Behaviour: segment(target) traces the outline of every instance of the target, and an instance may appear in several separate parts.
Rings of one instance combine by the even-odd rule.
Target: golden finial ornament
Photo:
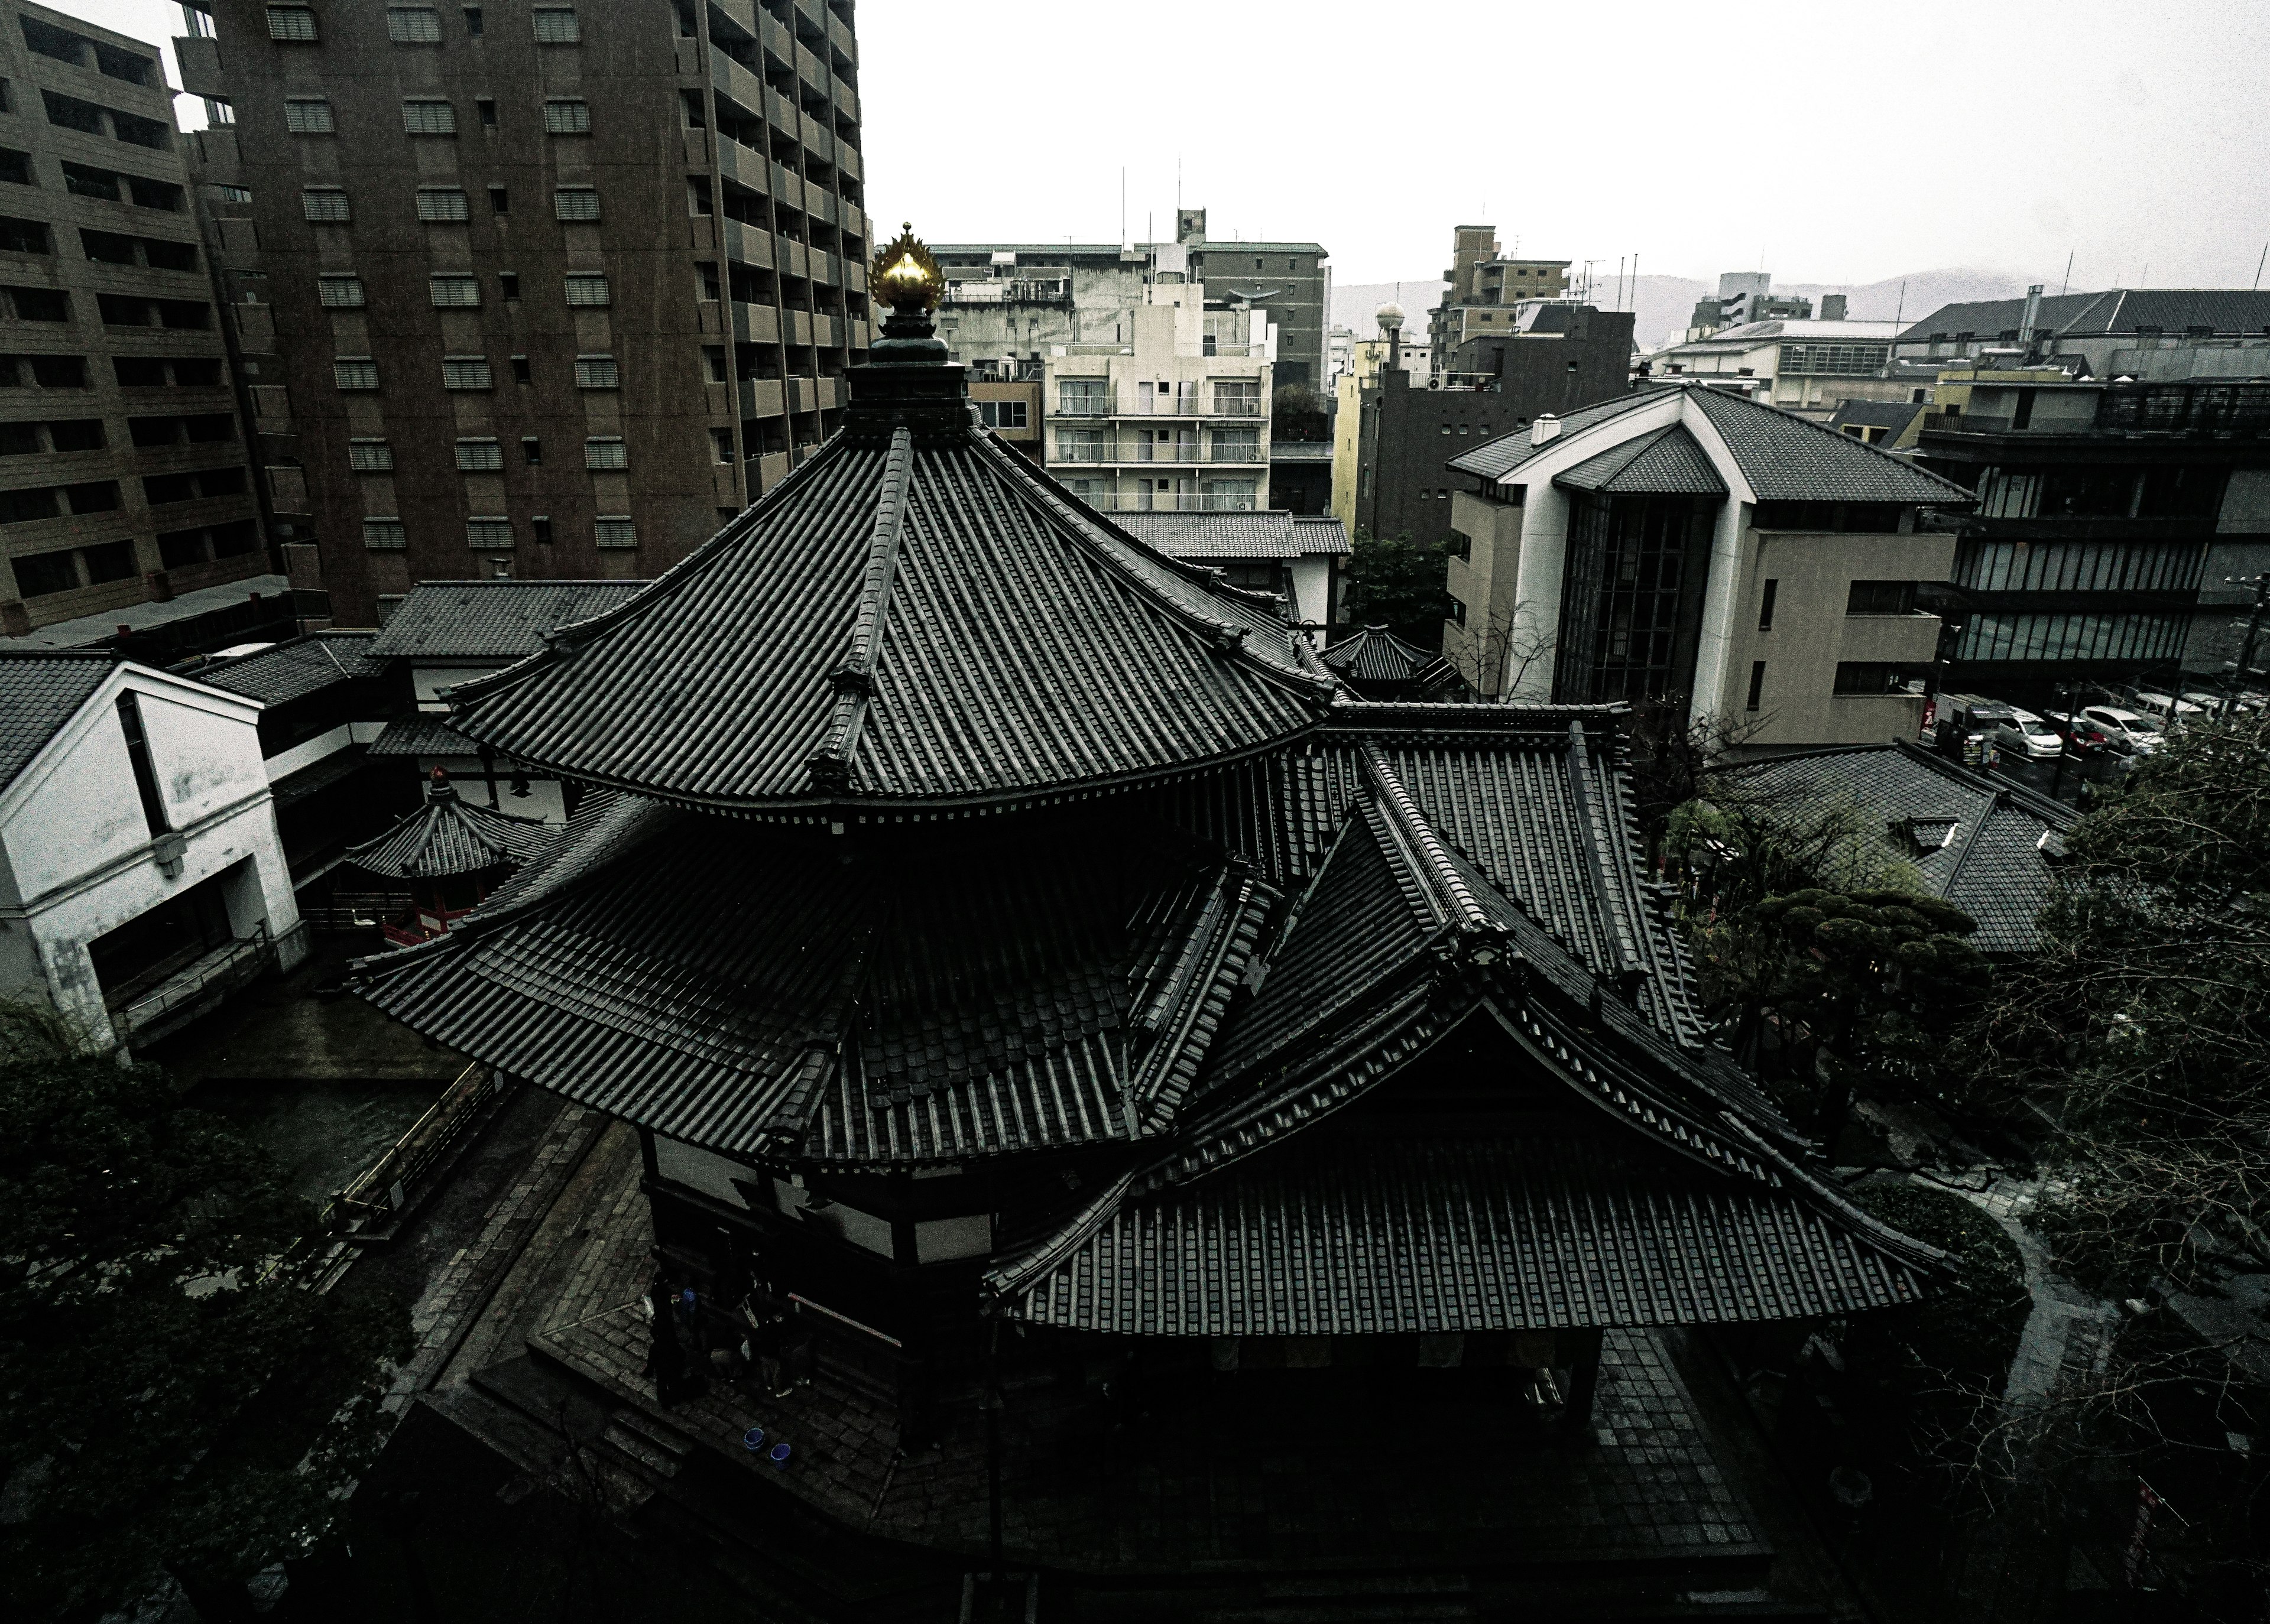
[[[906,222],[899,237],[879,248],[872,263],[871,289],[880,302],[900,314],[925,314],[936,308],[943,295],[945,278],[927,246],[913,234],[910,222]]]

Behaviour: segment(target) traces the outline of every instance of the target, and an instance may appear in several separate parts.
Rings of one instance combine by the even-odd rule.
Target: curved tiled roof
[[[556,636],[530,660],[460,689],[456,730],[532,765],[631,790],[721,809],[1005,803],[1191,768],[1255,750],[1303,728],[1328,698],[1332,683],[1301,639],[1259,605],[1121,533],[982,433],[924,438],[901,427],[886,445],[839,438],[695,553],[627,603]]]
[[[285,642],[269,649],[203,667],[190,673],[194,680],[269,704],[286,703],[337,685],[382,676],[386,668],[369,654],[374,634],[363,631],[323,631]]]
[[[439,879],[525,864],[556,843],[561,830],[539,819],[516,816],[464,802],[438,773],[423,805],[385,834],[345,852],[345,860],[372,873],[397,879]]]
[[[592,580],[568,581],[474,579],[466,581],[427,581],[414,585],[375,637],[369,652],[375,657],[486,663],[523,658],[542,648],[547,633],[595,616],[629,599],[648,583],[642,581]]]
[[[1411,682],[1421,669],[1438,657],[1398,637],[1384,626],[1367,626],[1328,647],[1320,656],[1328,668],[1354,683],[1396,684]]]

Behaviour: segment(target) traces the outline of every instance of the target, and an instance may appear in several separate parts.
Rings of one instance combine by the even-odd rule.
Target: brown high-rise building
[[[229,641],[265,625],[241,583],[270,569],[170,99],[156,48],[43,7],[0,0],[0,636],[66,645],[110,640],[119,622],[132,620],[145,656]],[[160,620],[189,641],[153,645],[150,634]],[[271,590],[267,614],[287,608]]]
[[[197,144],[279,525],[297,583],[312,586],[315,558],[338,624],[374,624],[416,580],[468,576],[649,577],[677,561],[835,431],[845,372],[867,345],[864,219],[851,0],[581,0],[581,4],[391,4],[189,0],[199,36],[176,41],[185,87],[212,103],[215,126]]]

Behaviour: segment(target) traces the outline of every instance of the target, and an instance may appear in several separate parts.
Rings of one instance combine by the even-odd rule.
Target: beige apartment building
[[[1274,338],[1265,320],[1246,310],[1207,311],[1205,283],[1190,277],[1178,255],[1161,248],[1160,266],[1142,303],[1123,315],[1109,341],[1061,345],[1043,360],[1042,390],[1048,405],[1046,466],[1089,505],[1106,511],[1238,511],[1269,508],[1269,432]]]
[[[0,2],[0,636],[75,643],[108,638],[122,620],[143,627],[190,618],[206,597],[234,605],[248,596],[229,587],[267,575],[271,565],[168,89],[156,48],[42,6]]]
[[[1918,588],[1949,578],[1955,538],[1918,523],[1929,510],[1969,508],[1973,493],[1910,463],[1778,409],[1704,386],[1651,388],[1502,436],[1450,462],[1471,484],[1452,494],[1451,615],[1443,651],[1487,693],[1560,704],[1658,699],[1683,702],[1688,719],[1718,725],[1745,751],[1766,751],[1916,737],[1941,622],[1918,606]]]
[[[852,0],[617,0],[481,5],[188,0],[193,36],[176,41],[187,90],[207,97],[215,123],[198,143],[247,365],[256,365],[261,450],[297,565],[319,564],[338,622],[371,625],[417,581],[443,577],[646,578],[665,570],[809,456],[839,425],[849,367],[868,345],[866,221]]]
[[[1472,339],[1505,334],[1516,325],[1515,306],[1528,300],[1565,299],[1569,293],[1569,261],[1508,257],[1502,253],[1494,226],[1464,225],[1455,227],[1452,263],[1443,273],[1448,286],[1439,306],[1428,313],[1427,347],[1435,374],[1450,365],[1458,347]]]

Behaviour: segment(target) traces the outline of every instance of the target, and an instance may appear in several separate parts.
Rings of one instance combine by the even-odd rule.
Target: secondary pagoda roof
[[[371,873],[396,879],[441,879],[525,864],[552,849],[561,831],[537,819],[521,817],[466,803],[437,768],[419,810],[400,819],[390,831],[345,852],[345,859]]]
[[[1439,657],[1395,635],[1385,625],[1366,626],[1328,647],[1320,656],[1325,666],[1354,684],[1394,685],[1413,682],[1423,670]]]

